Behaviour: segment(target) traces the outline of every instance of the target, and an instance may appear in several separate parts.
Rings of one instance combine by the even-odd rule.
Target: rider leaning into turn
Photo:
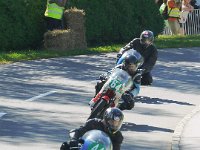
[[[155,64],[156,64],[157,58],[158,53],[156,48],[154,44],[153,43],[154,39],[154,35],[152,31],[146,30],[141,33],[140,38],[136,38],[134,39],[130,42],[124,47],[121,49],[117,56],[119,61],[123,53],[131,49],[133,49],[140,53],[143,57],[144,58],[144,62],[143,65],[138,69],[143,69],[143,71],[141,81],[141,85],[151,85],[153,81],[153,79],[151,73],[152,70]],[[116,63],[118,64],[122,63],[120,62]]]
[[[124,101],[117,106],[117,107],[122,110],[128,109],[126,110],[131,110],[134,106],[135,100],[134,102],[134,97],[137,96],[140,90],[141,78],[141,71],[137,69],[142,65],[143,61],[143,59],[141,55],[136,51],[134,51],[131,55],[127,55],[123,63],[116,66],[111,72],[116,68],[119,68],[125,71],[132,77],[133,81],[133,86],[122,95],[121,100]],[[92,108],[98,99],[98,94],[97,94],[101,89],[106,81],[105,80],[101,80],[103,81],[98,82],[96,86],[95,87],[96,91],[96,95],[89,103],[91,108]],[[102,75],[104,76],[100,76],[100,78],[104,78],[106,79],[108,78],[107,75]]]
[[[64,142],[61,146],[60,150],[70,150],[70,147],[78,147],[79,139],[81,137],[88,131],[96,129],[104,132],[109,136],[112,142],[113,148],[113,150],[120,150],[121,144],[123,140],[123,138],[122,134],[120,130],[121,127],[123,122],[124,116],[121,110],[115,107],[111,108],[108,108],[105,113],[103,119],[99,119],[95,118],[93,119],[89,119],[84,125],[77,129],[73,130],[73,131],[75,134],[74,135],[69,142]]]

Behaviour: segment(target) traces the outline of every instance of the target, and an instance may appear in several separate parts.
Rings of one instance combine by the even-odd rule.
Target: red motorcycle
[[[125,71],[119,68],[115,68],[109,76],[107,80],[103,81],[106,83],[104,85],[99,92],[92,101],[94,101],[95,102],[90,115],[88,119],[97,118],[102,118],[104,113],[108,107],[114,107],[118,105],[120,100],[123,93],[129,89],[133,85],[133,81],[131,76]]]

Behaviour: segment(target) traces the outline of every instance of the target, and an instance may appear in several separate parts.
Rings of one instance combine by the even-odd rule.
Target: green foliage
[[[159,12],[158,4],[156,6],[155,1],[145,0],[99,0],[70,0],[67,7],[76,7],[79,9],[83,9],[86,13],[86,33],[87,41],[89,45],[103,44],[112,43],[127,42],[133,38],[138,37],[143,30],[147,29],[153,31],[156,36],[163,30],[164,22]]]
[[[200,35],[159,35],[158,38],[155,39],[155,43],[158,48],[176,48],[193,47],[200,47]]]
[[[159,13],[158,7],[153,0],[92,0],[69,0],[67,4],[68,7],[76,7],[82,9],[86,12],[86,31],[87,43],[90,45],[98,45],[127,42],[133,38],[138,37],[142,30],[148,29],[153,31],[157,35],[162,31],[164,23],[162,18]],[[9,51],[19,49],[23,49],[34,48],[39,47],[42,43],[43,39],[43,35],[45,31],[44,20],[44,12],[46,8],[46,0],[5,0],[7,1],[0,0],[0,51]]]
[[[33,0],[8,0],[4,1],[0,1],[0,34],[0,51],[5,50],[9,51],[15,49],[22,49],[30,47],[38,47],[41,42],[43,37],[44,29],[44,21],[43,16],[46,4],[46,1],[37,0],[31,1]]]

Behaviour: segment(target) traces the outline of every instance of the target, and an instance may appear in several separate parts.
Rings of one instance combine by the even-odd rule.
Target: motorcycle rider
[[[137,69],[142,65],[143,61],[143,57],[136,51],[135,51],[131,54],[126,56],[123,63],[116,66],[111,72],[116,68],[119,68],[124,70],[132,77],[133,81],[133,86],[128,90],[121,96],[121,100],[124,101],[117,106],[117,107],[122,110],[130,110],[134,107],[135,101],[134,102],[134,97],[138,95],[140,90],[141,78],[141,71]],[[91,108],[92,109],[94,105],[99,99],[99,94],[98,94],[101,89],[106,81],[109,75],[108,74],[104,74],[100,76],[100,79],[103,81],[98,82],[96,86],[95,87],[96,91],[96,95],[89,103],[89,104]]]
[[[117,64],[123,63],[121,62],[124,60],[120,60],[121,57],[123,53],[131,49],[134,49],[142,55],[144,59],[144,63],[143,64],[139,69],[143,69],[143,71],[141,81],[141,85],[151,85],[153,81],[153,79],[151,73],[152,70],[157,60],[158,54],[157,50],[154,44],[153,43],[154,39],[154,35],[152,31],[148,30],[145,30],[141,33],[140,38],[136,38],[134,39],[130,42],[124,47],[120,49],[120,51],[117,55]]]
[[[109,108],[105,111],[103,119],[96,119],[98,118],[89,119],[84,125],[77,129],[71,131],[74,132],[73,136],[69,142],[65,142],[61,145],[60,150],[70,150],[70,147],[78,147],[79,139],[81,137],[88,131],[96,129],[96,130],[100,130],[106,133],[110,138],[112,142],[113,146],[113,150],[120,150],[121,144],[123,140],[123,136],[120,130],[121,127],[123,122],[124,116],[121,110],[115,107],[111,108]]]

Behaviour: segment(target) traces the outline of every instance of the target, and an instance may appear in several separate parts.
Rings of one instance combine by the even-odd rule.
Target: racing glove
[[[77,149],[78,150],[78,147],[79,141],[75,139],[73,139],[69,142],[70,148],[73,148],[75,150]]]
[[[130,110],[134,107],[135,103],[133,94],[129,92],[127,92],[123,94],[121,98],[122,98],[123,102],[119,105],[119,109],[122,110]]]
[[[122,99],[126,102],[127,102],[131,101],[134,97],[132,93],[130,92],[126,92],[122,95]]]
[[[118,53],[117,55],[116,64],[120,58],[121,58],[122,54],[123,53]]]
[[[100,80],[102,81],[107,80],[107,78],[106,74],[101,74],[99,77]]]

